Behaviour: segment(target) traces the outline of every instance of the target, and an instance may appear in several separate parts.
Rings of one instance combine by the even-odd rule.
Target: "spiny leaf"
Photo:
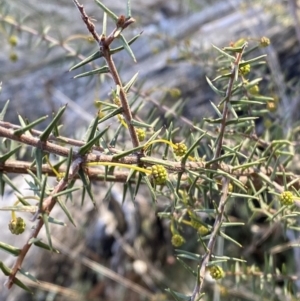
[[[95,2],[110,16],[116,23],[118,20],[118,16],[115,14],[110,10],[103,4],[98,0],[95,0]]]
[[[69,71],[72,71],[93,61],[103,56],[101,52],[98,49],[97,51],[79,63],[69,69]]]
[[[0,114],[0,121],[3,121],[7,110],[9,104],[9,100],[7,100]]]
[[[136,59],[133,52],[128,43],[123,35],[124,34],[120,34],[121,41],[125,49],[129,54],[132,58],[135,63],[136,63]]]
[[[35,159],[36,171],[37,177],[40,181],[42,178],[42,171],[43,155],[43,150],[39,148],[36,148],[35,151]]]
[[[228,58],[232,61],[235,61],[236,59],[235,57],[231,55],[219,48],[213,45],[212,44],[213,48],[214,48],[218,51],[223,55]]]
[[[152,196],[152,201],[155,203],[157,199],[155,191],[152,186],[150,181],[147,175],[145,175],[144,174],[143,179],[148,187],[150,192],[151,198]]]
[[[22,146],[23,145],[19,145],[19,146],[12,150],[6,153],[0,157],[0,163],[3,163],[18,151]]]
[[[184,268],[194,276],[197,276],[197,272],[195,271],[182,260],[178,257],[177,256],[177,260],[182,264]]]
[[[203,133],[198,139],[196,139],[192,145],[187,151],[185,155],[183,156],[181,161],[183,165],[185,164],[188,158],[194,149],[198,146],[199,146],[199,143],[206,134],[207,133]]]
[[[30,293],[32,293],[31,290],[16,277],[15,277],[13,281],[13,283]],[[4,263],[0,261],[0,268],[4,274],[4,275],[9,276],[10,276],[10,275],[12,271],[12,270],[5,265],[4,264]]]
[[[87,131],[86,132],[84,136],[84,139],[83,140],[87,142],[94,138],[96,130],[97,130],[98,120],[99,122],[99,118],[97,115],[96,118],[93,120],[92,121],[89,126]]]
[[[119,108],[106,115],[102,118],[100,119],[98,123],[100,124],[101,123],[121,113],[122,113],[123,109],[122,107]]]
[[[52,251],[56,253],[61,253],[58,250],[54,248],[50,248],[50,246],[49,245],[42,242],[41,239],[37,238],[33,238],[29,240],[29,243],[33,244],[38,247],[48,250]]]
[[[67,165],[66,170],[64,176],[64,180],[67,181],[69,177],[69,172],[71,165],[73,157],[73,149],[71,146],[67,160]]]
[[[95,203],[93,194],[91,188],[91,184],[89,179],[88,176],[87,176],[82,168],[80,168],[78,172],[78,174],[82,181],[84,186],[83,195],[85,194],[85,191],[87,191],[95,207]]]
[[[19,268],[19,272],[26,277],[32,281],[36,283],[40,283],[39,282],[33,275],[26,271],[21,268],[20,270]]]
[[[78,75],[74,76],[74,79],[88,76],[98,74],[108,73],[110,71],[107,65],[104,66],[90,71],[89,71],[82,73]]]
[[[29,288],[28,286],[27,286],[21,281],[16,277],[15,276],[13,283],[14,281],[14,285],[15,284],[24,290],[31,294],[33,294],[33,293]]]
[[[152,128],[153,126],[146,123],[142,122],[132,119],[131,123],[133,126],[140,127],[148,128]]]
[[[259,56],[255,58],[239,63],[239,67],[246,66],[244,65],[250,64],[254,62],[256,62],[262,59],[263,58],[264,58],[268,55],[263,55]]]
[[[89,141],[84,145],[81,147],[80,148],[78,152],[80,155],[84,155],[91,150],[91,149],[97,142],[107,131],[109,127],[105,127],[107,128],[103,130],[103,131],[96,135],[96,137],[95,137]]]
[[[21,249],[15,247],[5,243],[1,242],[0,243],[0,248],[5,251],[15,256],[18,256],[20,254],[21,250]]]
[[[67,207],[67,205],[66,207],[63,201],[62,201],[58,198],[57,197],[57,202],[60,206],[68,218],[71,223],[76,227],[75,222],[72,216]],[[73,187],[72,189],[74,190]],[[78,190],[77,188],[76,190]]]
[[[0,171],[0,195],[3,196],[5,191],[5,182],[3,178],[3,173],[4,172]]]
[[[44,121],[44,120],[48,118],[48,116],[43,116],[45,117],[42,117],[34,121],[26,126],[14,131],[14,133],[13,134],[17,136],[21,136],[23,134],[27,131],[31,130],[35,126],[40,123]]]
[[[42,141],[46,141],[54,128],[54,127],[58,125],[56,124],[60,121],[59,120],[64,112],[67,106],[68,105],[64,105],[64,106],[60,108],[58,112],[55,116],[52,121],[48,126],[43,132],[40,136],[40,140]]]
[[[225,96],[225,92],[222,91],[216,88],[207,76],[206,75],[206,79],[209,85],[214,92],[218,95],[223,97]]]
[[[127,10],[126,14],[129,19],[131,16],[131,5],[130,0],[127,0],[127,8],[126,12]]]
[[[130,149],[121,153],[120,153],[113,155],[113,160],[117,160],[121,158],[134,153],[142,149],[143,149],[144,146],[142,145],[143,146],[139,146],[135,148]]]
[[[103,57],[103,55],[98,49],[97,51],[79,63],[69,69],[69,71],[72,71],[93,61],[101,57]],[[121,46],[110,50],[110,54],[114,54],[124,49],[124,46]],[[142,32],[138,34],[129,41],[128,42],[129,46],[130,45],[135,41],[141,36]]]
[[[128,93],[128,92],[136,80],[139,72],[137,72],[131,79],[123,88],[126,93]]]
[[[51,223],[62,226],[66,226],[67,225],[63,222],[50,216],[48,218],[49,223]]]
[[[22,194],[18,188],[16,186],[9,178],[7,175],[2,173],[2,178],[4,182],[5,180],[5,184],[6,182],[14,191],[19,193],[21,196]]]
[[[42,213],[41,215],[45,226],[46,234],[50,250],[49,248],[50,252],[51,251],[53,250],[51,237],[49,225],[48,216],[46,213]]]

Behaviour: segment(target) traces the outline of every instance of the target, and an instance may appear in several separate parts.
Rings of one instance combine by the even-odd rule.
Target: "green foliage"
[[[276,100],[260,91],[261,77],[257,76],[267,57],[254,51],[261,47],[266,47],[271,43],[265,36],[257,41],[239,41],[226,48],[213,47],[217,56],[214,79],[207,77],[207,83],[219,98],[219,103],[210,103],[215,114],[193,123],[187,121],[183,127],[180,118],[180,99],[173,107],[175,117],[166,112],[166,125],[159,121],[157,107],[146,118],[142,106],[137,100],[144,97],[134,87],[138,79],[138,74],[134,74],[126,85],[121,81],[119,71],[115,66],[113,58],[125,50],[135,62],[135,56],[130,46],[138,40],[140,33],[127,41],[122,32],[126,30],[130,33],[130,25],[135,22],[131,15],[131,6],[128,0],[126,15],[118,16],[100,1],[96,0],[97,5],[103,13],[105,22],[103,32],[106,32],[106,14],[114,27],[111,33],[98,35],[94,25],[82,6],[74,0],[79,11],[77,23],[82,18],[85,26],[98,44],[99,50],[75,64],[70,70],[89,66],[102,58],[106,61],[104,66],[81,73],[73,78],[97,76],[109,73],[114,82],[111,100],[97,102],[98,109],[81,139],[75,140],[59,135],[60,123],[67,106],[61,107],[43,131],[37,131],[37,125],[47,120],[47,116],[29,123],[20,116],[20,125],[4,122],[8,101],[2,109],[0,115],[0,184],[3,195],[6,183],[16,192],[16,205],[0,209],[12,212],[12,221],[8,227],[13,234],[21,235],[25,230],[25,222],[19,217],[15,218],[15,212],[31,212],[36,225],[26,244],[20,249],[1,242],[0,248],[19,258],[10,271],[1,261],[1,269],[8,278],[9,289],[14,283],[29,290],[16,276],[31,246],[57,252],[52,243],[51,223],[63,224],[50,215],[54,206],[60,206],[70,222],[75,226],[76,222],[64,200],[80,189],[82,204],[88,194],[95,207],[98,201],[93,194],[92,180],[118,182],[121,178],[124,185],[123,197],[129,190],[133,203],[141,191],[148,190],[154,204],[158,206],[163,199],[169,203],[158,215],[170,225],[171,243],[176,249],[178,261],[193,277],[193,288],[189,294],[175,292],[171,287],[166,289],[175,300],[205,300],[209,273],[219,284],[225,300],[231,300],[227,295],[233,284],[244,287],[256,297],[265,298],[270,290],[279,289],[278,296],[293,296],[294,291],[288,287],[294,272],[274,265],[271,259],[273,254],[266,254],[263,266],[252,266],[243,259],[241,249],[246,247],[237,232],[253,224],[258,215],[263,218],[268,226],[279,224],[282,229],[297,231],[299,187],[300,183],[297,176],[289,171],[291,161],[294,155],[292,135],[285,137],[268,129],[259,137],[256,133],[256,122],[271,115],[270,104]],[[32,179],[28,183],[32,192],[29,202],[23,201],[25,197],[5,173],[29,173]],[[18,24],[3,13],[0,22],[12,28]],[[46,229],[47,243],[41,242],[37,237],[42,226]],[[18,36],[11,35],[8,42],[12,48],[18,46]],[[57,155],[59,167],[53,167],[48,154]],[[102,128],[102,123],[108,120],[119,126]],[[224,255],[217,255],[216,247],[225,244]],[[49,41],[50,37],[44,31],[35,34]],[[74,179],[81,179],[81,187],[73,187]],[[111,48],[111,44],[116,40],[120,42],[121,47]],[[49,182],[50,176],[57,176],[57,181],[54,185]],[[236,208],[240,211],[235,219],[231,212]],[[180,97],[180,91],[169,91],[175,97]],[[279,286],[275,280],[283,280],[283,287]],[[27,161],[20,164],[24,152]],[[130,91],[137,91],[132,98]],[[238,300],[247,300],[244,295]],[[69,54],[71,49],[64,47]],[[33,203],[38,200],[38,207]]]

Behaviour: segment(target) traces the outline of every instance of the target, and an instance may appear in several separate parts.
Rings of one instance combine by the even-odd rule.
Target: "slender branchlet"
[[[230,102],[230,98],[231,98],[234,81],[238,72],[239,65],[240,61],[241,63],[242,55],[247,44],[244,44],[241,51],[236,55],[236,59],[233,63],[229,81],[228,84],[226,92],[225,99],[222,116],[223,116],[222,121],[220,126],[219,135],[217,141],[217,143],[214,155],[214,159],[218,158],[221,154],[226,126],[226,122],[228,117],[228,112],[229,108],[228,105]]]
[[[55,196],[57,193],[63,191],[67,186],[70,181],[76,176],[82,162],[82,158],[78,158],[73,161],[70,167],[69,175],[68,179],[62,178],[52,191],[50,195],[43,200],[41,210],[38,214],[45,213],[49,215],[56,203],[57,199]],[[22,248],[20,253],[13,267],[8,279],[7,286],[10,289],[14,283],[15,278],[18,271],[20,270],[25,257],[32,245],[32,239],[36,238],[44,224],[44,220],[41,218],[39,218],[36,225],[33,230],[29,238],[25,244]]]
[[[196,283],[190,300],[193,301],[197,300],[197,295],[201,294],[204,282],[205,274],[209,261],[213,252],[216,240],[219,234],[220,227],[222,226],[222,222],[223,220],[226,202],[228,199],[228,188],[230,182],[228,178],[224,177],[222,179],[222,192],[217,212],[218,212],[213,226],[213,230],[210,237],[205,253],[202,257],[200,264],[199,273],[199,283]]]
[[[94,24],[90,20],[85,11],[83,7],[77,0],[73,0],[80,12],[83,20],[87,27],[89,31],[98,43],[100,48],[99,51],[102,53],[110,71],[110,73],[116,85],[120,87],[120,95],[121,105],[123,109],[123,115],[125,120],[128,127],[129,133],[132,141],[133,147],[139,146],[139,141],[136,132],[132,123],[132,115],[130,107],[128,101],[127,96],[124,90],[123,85],[118,72],[115,66],[112,56],[110,52],[110,45],[115,38],[115,33],[120,28],[123,30],[136,21],[133,18],[123,19],[121,15],[117,23],[117,27],[113,30],[111,34],[107,36],[102,35],[101,37],[96,33]],[[119,20],[123,20],[122,22]]]

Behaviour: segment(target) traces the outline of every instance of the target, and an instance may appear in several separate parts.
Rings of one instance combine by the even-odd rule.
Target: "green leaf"
[[[140,146],[130,149],[121,153],[120,153],[113,155],[113,159],[112,157],[113,160],[117,160],[121,158],[134,153],[142,149],[143,149],[143,147],[145,146],[141,145]]]
[[[30,293],[32,293],[30,289],[22,282],[16,277],[15,277],[13,281],[13,283]],[[4,265],[4,263],[0,261],[0,268],[4,274],[4,275],[9,276],[10,276],[10,275],[12,271],[11,269]]]
[[[7,100],[0,114],[0,121],[3,121],[4,118],[8,107],[10,101],[8,100]]]
[[[118,137],[122,129],[124,128],[122,124],[119,124],[118,128],[115,131],[111,140],[109,143],[109,144],[111,147],[115,147]]]
[[[68,218],[71,223],[76,227],[75,221],[74,220],[71,214],[65,205],[63,201],[62,201],[58,198],[57,197],[57,202],[60,206]]]
[[[98,121],[98,125],[99,124],[121,113],[122,113],[123,109],[121,106],[120,108],[118,108],[110,113],[106,115]]]
[[[98,141],[107,131],[109,127],[106,127],[103,131],[98,134],[92,139],[86,143],[86,144],[79,148],[78,152],[80,155],[84,155],[91,150],[91,149]]]
[[[27,272],[21,268],[20,270],[19,268],[19,272],[26,277],[32,281],[36,283],[40,283],[39,282],[33,275],[28,272]]]
[[[147,175],[145,175],[144,174],[143,179],[148,187],[150,192],[151,197],[153,202],[155,203],[157,199],[155,191],[152,186],[150,181]]]
[[[53,249],[51,237],[49,225],[48,216],[46,213],[42,213],[41,216],[43,220],[45,226],[46,234],[48,241],[49,247],[50,249],[48,250],[53,251]]]
[[[42,178],[42,172],[43,156],[43,150],[39,148],[36,148],[35,151],[35,159],[36,171],[37,177],[40,181]]]
[[[128,93],[130,89],[136,80],[138,76],[138,72],[139,73],[138,71],[131,79],[123,88],[126,93]]]
[[[54,248],[49,248],[51,247],[47,244],[41,241],[41,239],[37,238],[31,238],[29,241],[29,243],[34,245],[40,248],[42,248],[46,250],[53,251],[55,253],[60,253],[59,250],[58,250]]]
[[[197,276],[197,272],[195,271],[182,260],[178,257],[177,256],[177,260],[182,264],[184,268],[194,276],[196,277]]]
[[[212,44],[213,48],[214,48],[218,51],[223,55],[228,58],[232,61],[235,61],[236,59],[235,57],[231,55],[219,48],[213,45]]]
[[[18,146],[12,150],[6,153],[0,157],[0,163],[3,163],[12,156],[18,151],[19,151],[22,146],[23,145],[20,145]]]
[[[11,181],[7,175],[2,173],[2,178],[4,182],[5,180],[5,183],[9,185],[13,190],[13,191],[18,192],[21,196],[22,194],[12,181]],[[3,186],[4,188],[4,185]]]
[[[206,134],[207,133],[203,133],[199,138],[195,140],[195,141],[192,145],[187,151],[185,155],[182,157],[181,161],[184,166],[188,158],[194,149],[199,146],[199,144],[202,139]]]
[[[207,76],[206,75],[206,79],[209,85],[214,92],[218,95],[224,97],[225,95],[226,94],[222,91],[216,88]]]
[[[69,69],[69,71],[72,71],[93,61],[101,57],[103,57],[103,55],[98,49],[97,51],[79,63]],[[110,54],[114,54],[124,49],[124,46],[121,46],[110,50]],[[138,34],[129,41],[128,42],[129,46],[130,45],[135,41],[141,36],[142,32]]]
[[[241,46],[243,47],[224,47],[223,50],[226,51],[236,53],[242,53],[245,47]]]
[[[21,250],[21,249],[15,247],[5,243],[1,242],[0,243],[0,248],[8,253],[13,254],[11,255],[18,256],[20,254]]]
[[[79,63],[69,69],[69,71],[72,71],[93,61],[103,56],[101,52],[98,49],[97,51],[85,59],[83,60]]]
[[[63,222],[50,216],[48,218],[49,223],[51,223],[62,226],[66,226],[67,225]]]
[[[107,14],[105,11],[103,14],[103,24],[102,22],[103,26],[101,27],[103,27],[102,32],[102,36],[106,36],[107,34]]]
[[[127,5],[126,14],[129,19],[131,16],[131,5],[130,0],[127,0]]]
[[[219,118],[223,118],[223,115],[212,101],[210,101],[211,105],[212,106],[214,110],[217,114]]]
[[[135,199],[137,194],[138,194],[140,186],[143,176],[143,174],[139,173],[138,176],[136,183],[134,192],[133,197],[135,201]]]
[[[0,171],[0,195],[3,197],[5,190],[5,180],[3,179],[3,175],[4,175],[2,171]]]
[[[142,122],[132,119],[131,122],[132,125],[138,127],[149,128],[153,128],[153,126],[146,123]]]
[[[83,140],[87,142],[94,138],[95,136],[96,131],[97,129],[99,118],[97,115],[96,118],[92,121],[91,122],[84,136]]]
[[[83,197],[85,193],[85,191],[87,191],[95,207],[95,203],[94,198],[91,188],[91,184],[89,179],[82,168],[80,168],[78,172],[78,174],[82,181],[85,189],[83,191]]]
[[[43,180],[40,193],[39,209],[40,210],[42,210],[43,203],[46,193],[47,178],[47,174],[46,174]]]
[[[73,149],[71,146],[67,160],[67,165],[64,177],[65,182],[66,181],[68,181],[69,175],[69,171],[72,163],[73,155]]]
[[[107,65],[104,66],[90,71],[89,71],[82,73],[78,75],[74,76],[74,79],[88,76],[97,74],[101,74],[108,73],[110,71]]]
[[[15,284],[24,290],[32,294],[34,293],[29,289],[29,287],[27,286],[21,281],[16,277],[15,276],[13,283]]]
[[[53,197],[59,197],[63,195],[68,194],[81,189],[80,187],[71,187],[73,188],[69,188],[59,192],[53,195]]]
[[[58,112],[55,116],[52,121],[39,137],[41,141],[46,141],[54,128],[56,127],[58,122],[65,110],[67,106],[68,105],[64,105],[64,106],[60,108]]]
[[[224,233],[225,232],[220,231],[220,236],[227,240],[228,240],[233,243],[240,247],[241,249],[242,247],[242,245],[232,238]]]
[[[13,134],[17,136],[21,136],[23,134],[27,131],[31,130],[33,127],[42,122],[49,117],[47,116],[43,116],[45,117],[42,117],[38,119],[27,125],[26,126],[19,129],[15,130]]]
[[[268,55],[264,54],[266,55],[262,55],[246,61],[239,63],[239,67],[246,66],[244,65],[250,64],[257,61],[261,60],[261,59],[266,57]]]
[[[119,18],[117,18],[119,17],[110,10],[103,4],[98,0],[95,0],[96,3],[101,7],[103,11],[107,13],[115,22],[117,22]]]
[[[120,38],[123,45],[125,49],[132,58],[135,63],[136,63],[136,59],[133,52],[128,43],[123,35],[124,34],[120,34]]]

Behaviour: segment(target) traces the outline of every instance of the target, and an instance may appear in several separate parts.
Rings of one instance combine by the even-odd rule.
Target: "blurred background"
[[[257,71],[264,75],[260,90],[276,100],[270,117],[260,121],[261,132],[272,123],[278,123],[285,132],[297,125],[299,120],[300,74],[300,2],[295,0],[235,1],[165,0],[132,0],[132,15],[137,21],[124,34],[129,39],[142,32],[141,37],[131,46],[138,63],[133,63],[132,58],[124,51],[115,56],[122,80],[126,83],[138,71],[138,81],[135,88],[146,109],[157,106],[163,121],[177,103],[182,104],[181,115],[192,122],[213,115],[209,101],[217,101],[218,97],[207,84],[205,76],[211,77],[215,75],[214,61],[218,55],[211,46],[226,47],[242,38],[251,41],[265,36],[271,40],[271,46],[261,49],[261,54],[267,54],[267,64]],[[163,289],[169,286],[188,295],[193,288],[193,279],[188,273],[178,269],[168,227],[154,213],[163,209],[166,201],[162,200],[156,209],[152,206],[147,195],[141,196],[135,208],[130,201],[121,206],[121,188],[117,185],[113,187],[110,194],[103,193],[108,187],[103,184],[97,184],[96,191],[99,202],[99,211],[92,210],[91,202],[85,202],[84,210],[74,203],[72,211],[78,222],[77,228],[55,228],[56,246],[61,248],[61,255],[31,250],[25,264],[31,273],[42,281],[34,296],[25,294],[17,287],[8,292],[4,287],[0,287],[0,300],[91,300],[169,300]],[[10,104],[5,121],[19,124],[18,114],[31,121],[45,115],[50,116],[67,102],[68,106],[63,122],[63,134],[79,139],[97,112],[96,101],[109,99],[113,84],[108,75],[74,79],[75,75],[91,69],[90,65],[69,73],[69,68],[97,50],[97,45],[92,40],[72,0],[49,1],[43,0],[10,1],[2,0],[0,4],[0,80],[2,87],[0,98],[0,111],[9,98]],[[265,229],[260,225],[260,231],[250,230],[239,234],[251,243],[239,256],[244,256],[256,264],[263,261],[265,246],[261,249],[255,242]],[[82,0],[85,9],[94,22],[98,33],[102,33],[102,11],[93,1]],[[261,300],[254,294],[236,288],[228,292],[228,300]],[[102,1],[118,15],[126,13],[126,0]],[[24,238],[17,237],[15,241],[4,229],[0,234],[0,240],[20,247]],[[0,250],[0,260],[11,266],[14,259]],[[13,196],[8,190],[1,201],[1,206],[13,202]],[[24,178],[20,176],[14,179],[15,183],[25,191]],[[0,226],[6,230],[9,219],[9,214],[2,218],[1,214]],[[284,239],[274,228],[268,239]],[[295,254],[286,252],[278,262],[290,257],[292,266]],[[92,67],[100,66],[104,63],[100,58]],[[186,249],[194,249],[195,245],[188,245]],[[108,31],[114,27],[109,23]],[[185,233],[191,237],[195,233]]]

